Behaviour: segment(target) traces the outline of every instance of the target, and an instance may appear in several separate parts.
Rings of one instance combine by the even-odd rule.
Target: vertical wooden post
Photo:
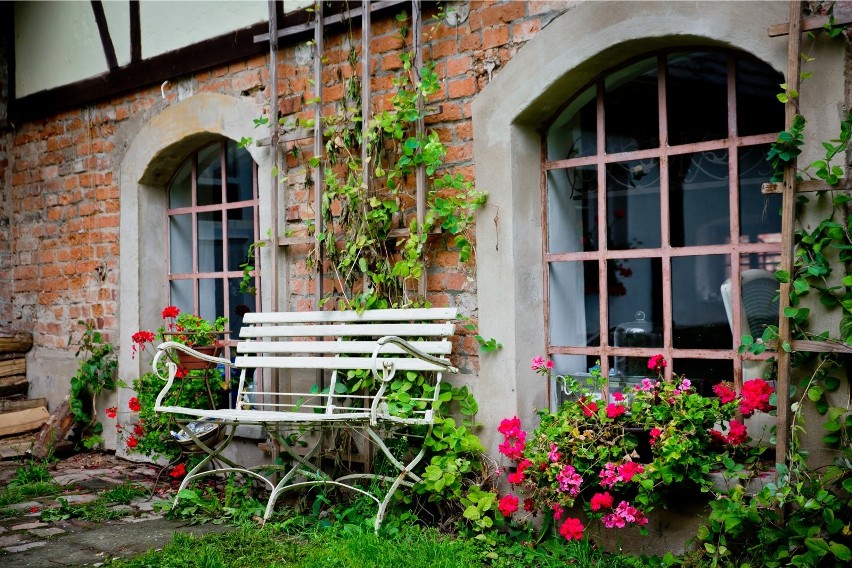
[[[790,408],[789,394],[791,369],[790,364],[790,353],[783,349],[784,344],[789,345],[791,337],[791,329],[790,320],[784,315],[784,310],[789,304],[790,282],[780,283],[779,318],[778,365],[776,435],[776,463],[786,463],[789,448]],[[785,166],[782,194],[782,239],[780,269],[792,275],[794,252],[793,236],[795,219],[796,159]],[[801,3],[797,0],[791,0],[788,43],[787,91],[799,91],[800,78]],[[785,128],[789,130],[798,112],[796,99],[792,99],[786,103],[785,114]]]
[[[421,46],[422,26],[421,0],[412,0],[412,39],[414,54],[414,80],[418,82],[422,79],[420,75],[423,64],[423,58]],[[416,213],[418,236],[423,237],[423,224],[426,212],[426,188],[427,184],[425,166],[421,163],[416,170]],[[425,104],[421,93],[417,95],[417,108],[419,115],[415,126],[417,139],[422,140],[425,134],[425,126],[423,117]],[[426,273],[424,269],[418,281],[418,293],[420,297],[425,298],[427,293],[427,280]]]
[[[323,132],[321,123],[322,113],[322,54],[324,49],[323,40],[323,5],[320,1],[315,7],[314,45],[315,49],[314,60],[314,95],[316,101],[314,115],[314,143],[313,150],[315,158],[321,158],[323,151]],[[313,177],[314,189],[315,235],[318,235],[325,230],[322,212],[323,193],[322,172],[322,166],[319,162],[314,169]],[[318,252],[317,257],[316,276],[317,280],[313,303],[313,310],[319,309],[319,303],[323,295],[323,277],[324,279],[322,244],[317,240]]]

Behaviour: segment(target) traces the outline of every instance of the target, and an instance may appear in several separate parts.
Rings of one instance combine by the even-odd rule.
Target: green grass
[[[0,491],[0,508],[19,503],[38,497],[54,495],[61,492],[61,488],[51,481],[40,481],[31,483],[10,485]]]

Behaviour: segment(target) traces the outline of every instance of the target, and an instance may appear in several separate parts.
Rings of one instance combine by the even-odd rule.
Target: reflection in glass
[[[577,262],[557,262],[549,264],[550,294],[550,340],[552,345],[571,346],[600,346],[599,327],[599,319],[600,307],[598,289],[598,261]]]
[[[727,55],[722,53],[706,53],[672,54],[667,58],[666,93],[669,144],[675,145],[727,138]]]
[[[596,168],[592,166],[577,168],[551,170],[547,172],[548,188],[547,192],[548,224],[548,247],[550,253],[560,253],[597,250],[598,231],[597,216],[597,183]]]
[[[672,363],[672,371],[677,375],[689,379],[696,392],[704,396],[715,396],[712,390],[713,385],[726,381],[733,381],[734,373],[732,360],[692,359],[675,359]]]
[[[222,239],[222,215],[221,211],[197,213],[197,222],[198,272],[212,272],[221,271],[223,266],[222,251],[223,246]]]
[[[643,160],[637,160],[608,164],[606,169],[607,175],[606,185],[607,191],[607,245],[610,250],[619,250],[643,248],[659,248],[661,241],[660,216],[660,175],[658,158]]]
[[[643,258],[641,259],[613,259],[607,261],[607,273],[609,328],[612,335],[609,339],[610,345],[624,347],[662,347],[662,281],[661,260],[657,258]],[[639,328],[644,329],[645,335],[638,332]]]
[[[226,211],[227,221],[228,247],[228,270],[236,271],[241,269],[240,265],[245,262],[249,245],[254,241],[254,214],[252,206],[238,209],[230,209]]]
[[[581,93],[562,113],[548,131],[547,142],[548,161],[552,161],[592,155],[596,154],[596,88],[592,86]]]
[[[755,58],[744,54],[738,54],[736,64],[736,93],[738,136],[745,136],[769,133],[776,133],[784,129],[784,105],[778,104],[776,95],[779,91],[778,86],[785,82],[783,75]]]
[[[228,328],[231,332],[230,337],[235,340],[239,338],[239,331],[242,326],[243,314],[256,311],[256,299],[254,295],[242,293],[240,289],[241,278],[230,278],[228,282],[229,312],[228,314],[229,322]],[[256,285],[256,279],[253,279],[253,285]]]
[[[221,316],[225,316],[223,283],[222,279],[199,279],[199,311],[198,315],[207,320],[212,321]]]
[[[198,176],[196,190],[197,205],[205,205],[218,204],[222,203],[222,196],[221,145],[217,143],[200,150],[198,154],[198,168],[197,166]]]
[[[728,154],[725,149],[707,152],[669,156],[669,195],[671,245],[675,247],[721,244],[730,242],[730,220]]]
[[[253,177],[254,163],[249,153],[245,149],[239,148],[233,140],[228,140],[226,152],[226,164],[227,182],[226,189],[227,201],[230,203],[241,201],[247,201],[253,199]]]
[[[773,168],[765,159],[769,146],[766,145],[739,148],[739,193],[741,242],[755,243],[766,242],[781,243],[781,212],[782,199],[781,194],[762,194],[761,185],[769,181],[773,173]]]
[[[169,186],[169,208],[189,207],[191,204],[191,161],[187,160],[180,168]]]
[[[193,272],[192,259],[192,220],[190,214],[169,216],[170,274],[184,274]]]
[[[607,76],[605,84],[605,127],[606,153],[614,153],[659,147],[659,110],[657,58],[651,57]]]
[[[728,349],[733,348],[733,339],[722,297],[721,286],[730,275],[730,257],[726,255],[708,255],[671,258],[672,274],[673,344],[675,348]]]
[[[195,313],[194,302],[194,280],[186,279],[184,280],[174,280],[170,281],[170,304],[178,307],[181,312]]]

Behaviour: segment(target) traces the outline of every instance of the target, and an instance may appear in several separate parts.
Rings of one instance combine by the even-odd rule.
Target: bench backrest
[[[395,336],[410,341],[422,352],[445,359],[452,351],[451,337],[454,333],[456,308],[407,308],[397,309],[367,310],[361,313],[349,311],[250,313],[244,315],[234,366],[243,370],[239,388],[240,399],[244,393],[246,369],[325,370],[332,372],[323,394],[304,390],[281,388],[277,393],[267,388],[252,394],[252,407],[267,409],[335,412],[346,407],[341,402],[345,398],[348,406],[361,397],[368,406],[375,392],[360,396],[344,392],[338,382],[339,372],[372,370],[376,364],[373,355],[379,339],[386,336]],[[413,356],[394,343],[382,346],[378,364],[390,361],[396,372],[412,371],[438,374],[447,368]]]

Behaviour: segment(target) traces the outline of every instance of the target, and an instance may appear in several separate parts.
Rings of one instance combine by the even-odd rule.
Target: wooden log
[[[23,456],[28,453],[33,446],[37,438],[38,433],[29,433],[24,435],[0,439],[0,458],[6,459]]]
[[[26,376],[22,375],[16,375],[14,376],[0,377],[0,396],[8,396],[21,394],[26,395],[28,388],[28,382]]]
[[[50,415],[46,407],[38,407],[2,414],[0,414],[0,436],[7,436],[16,435],[31,431],[40,428],[47,422]]]
[[[33,343],[32,334],[28,332],[13,332],[0,330],[0,353],[25,353],[31,349]]]
[[[26,358],[21,357],[10,360],[0,361],[0,377],[5,377],[15,375],[26,375]]]
[[[32,455],[39,459],[44,459],[64,440],[74,423],[74,419],[70,409],[69,398],[66,394],[65,401],[51,414],[49,418],[43,426],[32,449]]]
[[[47,407],[47,399],[43,398],[37,398],[39,399],[23,400],[0,400],[0,414],[10,412],[14,412],[31,408],[36,408],[42,406]]]

